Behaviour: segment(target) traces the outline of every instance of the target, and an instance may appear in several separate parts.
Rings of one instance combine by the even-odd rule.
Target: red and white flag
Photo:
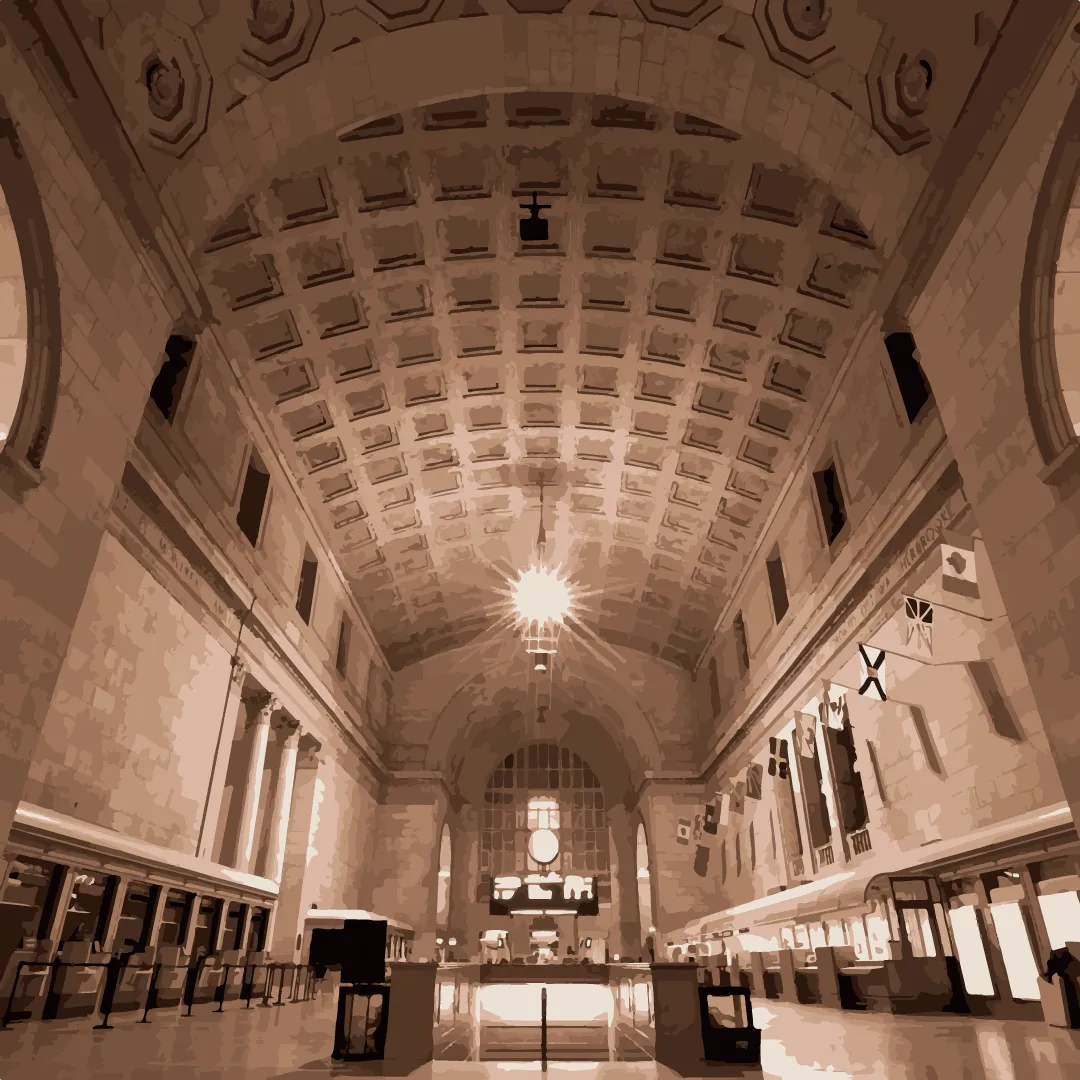
[[[973,540],[947,531],[942,534],[941,548],[942,554],[942,589],[947,592],[977,600],[980,596],[977,580]]]

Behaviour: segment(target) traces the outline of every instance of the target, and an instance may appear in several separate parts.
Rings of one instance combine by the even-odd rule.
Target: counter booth
[[[246,883],[215,879],[210,868],[161,865],[142,852],[120,850],[125,841],[85,823],[59,823],[54,833],[43,812],[31,816],[20,808],[5,855],[7,870],[0,887],[0,1004],[4,1026],[19,1020],[53,1020],[102,1014],[106,1028],[110,1013],[180,1006],[190,1007],[240,998],[245,982],[252,987],[270,922],[273,883],[249,876]]]

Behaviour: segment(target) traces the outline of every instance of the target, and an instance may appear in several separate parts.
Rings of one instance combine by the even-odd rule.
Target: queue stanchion
[[[182,1016],[188,1017],[192,1016],[192,1009],[198,980],[205,958],[197,955],[189,966],[185,982],[183,1001],[187,1011]]]
[[[105,985],[102,1000],[99,1010],[103,1018],[102,1023],[94,1026],[93,1030],[112,1030],[109,1020],[116,992],[123,969],[125,965],[126,957],[114,956],[109,959],[106,972]]]
[[[158,977],[162,966],[159,960],[154,967],[148,987],[143,1016],[137,1023],[150,1023],[148,1016],[151,1009],[156,1005],[157,987]]]

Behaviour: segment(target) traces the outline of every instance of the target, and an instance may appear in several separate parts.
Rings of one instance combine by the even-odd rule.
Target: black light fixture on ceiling
[[[548,227],[549,223],[540,216],[541,210],[550,209],[551,204],[539,204],[537,194],[534,190],[531,204],[519,204],[520,208],[529,211],[529,217],[520,219],[519,224],[519,234],[521,242],[547,242],[549,237]]]

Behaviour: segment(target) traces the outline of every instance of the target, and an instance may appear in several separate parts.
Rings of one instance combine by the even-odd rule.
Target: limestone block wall
[[[373,832],[377,837],[369,870],[366,876],[370,895],[370,908],[378,913],[400,919],[416,929],[418,955],[432,956],[436,924],[438,859],[442,827],[446,811],[446,796],[441,786],[431,781],[392,781],[386,787],[382,802],[375,811]]]
[[[37,179],[56,259],[60,290],[62,361],[56,414],[37,485],[25,491],[7,475],[0,487],[0,564],[5,568],[0,586],[0,682],[5,687],[0,703],[0,834],[5,835],[22,792],[33,750],[47,712],[97,555],[109,505],[119,481],[173,315],[106,204],[94,180],[10,39],[0,34],[0,97],[12,118],[21,147]]]
[[[1080,494],[1074,477],[1050,484],[1042,478],[1043,462],[1036,446],[1023,375],[1025,357],[1021,347],[1020,300],[1036,198],[1061,121],[1076,92],[1080,60],[1075,36],[1064,37],[949,247],[911,312],[911,325],[954,452],[996,574],[1041,719],[1074,814],[1080,813],[1080,740],[1075,714],[1080,685]]]
[[[706,877],[699,876],[694,869],[695,844],[683,845],[676,840],[680,819],[693,823],[695,815],[701,812],[702,795],[700,788],[681,787],[670,789],[665,786],[652,785],[643,793],[639,807],[649,841],[652,863],[653,909],[658,941],[666,933],[685,924],[689,920],[716,909],[717,885],[716,869],[711,860]]]
[[[36,748],[23,798],[30,802],[171,849],[194,854],[228,682],[229,654],[110,533],[102,541],[90,584],[74,626],[50,707]]]
[[[313,903],[324,909],[355,908],[372,909],[370,891],[380,867],[379,851],[384,850],[387,837],[380,829],[381,813],[378,787],[347,747],[333,747],[317,771],[312,798],[311,826],[303,888],[304,901],[309,908]],[[383,909],[373,908],[383,914],[394,914]]]

